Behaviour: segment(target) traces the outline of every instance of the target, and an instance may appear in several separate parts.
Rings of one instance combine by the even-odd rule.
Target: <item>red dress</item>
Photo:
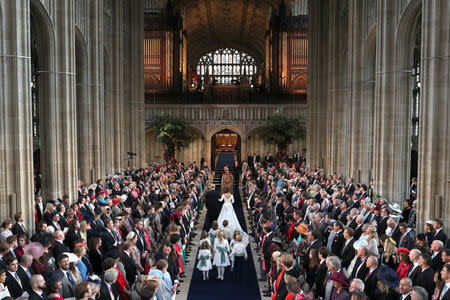
[[[272,295],[272,300],[275,300],[277,295],[278,289],[278,285],[279,287],[280,282],[283,277],[285,271],[286,270],[282,269],[278,277],[276,283],[275,281],[274,289],[274,293]]]
[[[407,277],[410,266],[410,264],[405,264],[404,262],[400,262],[399,267],[398,266],[396,273],[401,277],[399,278],[403,278]]]
[[[118,270],[118,274],[116,282],[118,286],[121,299],[127,300],[128,298],[129,297],[125,294],[124,289],[128,289],[129,291],[129,287],[127,281],[124,276],[123,274],[117,266],[116,265],[115,269]]]
[[[60,293],[57,294],[60,296],[56,297],[48,297],[49,300],[64,300],[64,299]]]

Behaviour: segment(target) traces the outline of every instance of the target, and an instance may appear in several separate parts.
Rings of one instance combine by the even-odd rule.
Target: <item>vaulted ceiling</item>
[[[195,64],[201,56],[215,49],[227,47],[241,50],[251,55],[258,61],[264,61],[265,53],[265,39],[269,24],[271,8],[274,9],[279,6],[279,0],[181,0],[176,1],[179,8],[183,8],[184,12],[184,29],[187,33],[187,43],[188,59],[190,63]]]

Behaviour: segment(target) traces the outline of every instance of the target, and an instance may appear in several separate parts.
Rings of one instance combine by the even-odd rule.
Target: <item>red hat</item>
[[[100,194],[105,194],[108,193],[104,190],[100,190]]]
[[[398,254],[402,253],[400,252],[405,252],[409,254],[410,252],[410,250],[404,247],[399,247],[398,250]]]
[[[90,198],[91,200],[95,199],[95,196],[91,196]]]
[[[117,197],[113,197],[115,198],[112,198],[112,204],[114,205],[118,205],[121,201],[121,199]]]
[[[343,273],[339,272],[335,272],[330,276],[328,276],[328,279],[334,281],[338,282],[344,285],[344,286],[348,286],[348,284],[346,280],[346,276]]]

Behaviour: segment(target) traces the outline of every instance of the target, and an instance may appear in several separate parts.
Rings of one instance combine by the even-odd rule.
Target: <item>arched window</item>
[[[240,81],[241,76],[246,75],[251,82],[252,77],[257,71],[254,58],[243,52],[235,49],[223,48],[207,54],[200,58],[197,67],[198,78],[204,82],[207,75],[210,82],[213,77],[217,84],[223,84],[227,85],[234,84]]]

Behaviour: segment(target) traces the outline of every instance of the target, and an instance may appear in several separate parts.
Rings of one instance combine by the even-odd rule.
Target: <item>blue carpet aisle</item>
[[[248,259],[244,264],[242,268],[241,278],[240,282],[234,279],[234,274],[230,272],[228,267],[225,272],[224,281],[216,280],[217,276],[217,271],[215,267],[210,271],[209,275],[210,279],[204,281],[201,272],[196,269],[193,273],[187,299],[192,300],[214,299],[215,300],[237,300],[241,299],[250,300],[261,300],[255,267],[253,263],[252,255],[249,247],[247,247]],[[247,231],[244,213],[238,187],[234,186],[234,193],[235,202],[234,206],[237,217],[244,231]],[[227,152],[225,156],[219,155],[217,166],[223,167],[228,164],[232,169],[233,164],[230,165],[230,156]],[[231,162],[234,163],[234,157],[231,153]],[[219,175],[220,180],[220,171],[215,173]],[[198,260],[196,259],[195,266],[197,265]],[[196,257],[198,256],[198,252],[196,251]],[[219,185],[216,189],[220,189]],[[227,159],[222,160],[223,157]]]

